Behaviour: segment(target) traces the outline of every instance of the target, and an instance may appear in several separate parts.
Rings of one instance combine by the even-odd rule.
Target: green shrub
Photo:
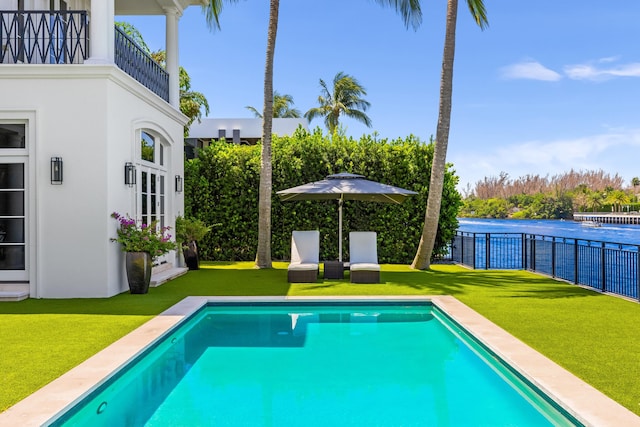
[[[412,136],[394,140],[378,140],[366,135],[359,140],[338,135],[326,136],[318,128],[311,133],[300,129],[291,137],[274,137],[272,144],[272,256],[274,260],[287,260],[290,256],[290,240],[292,230],[318,229],[321,233],[321,260],[329,260],[338,258],[338,205],[336,200],[314,201],[282,202],[275,193],[280,190],[322,179],[331,174],[343,172],[359,173],[368,179],[416,191],[418,195],[409,198],[401,205],[352,201],[345,201],[343,208],[343,258],[348,259],[348,231],[369,230],[378,232],[378,255],[381,263],[410,263],[415,255],[423,227],[433,151],[433,147]],[[225,143],[214,143],[200,152],[198,158],[186,162],[185,169],[185,216],[201,219],[207,224],[222,223],[203,238],[199,245],[201,260],[248,261],[255,259],[258,228],[258,197],[260,162],[260,146],[241,146]],[[436,253],[443,253],[447,241],[451,240],[458,224],[456,218],[462,199],[456,190],[457,178],[450,169],[445,178],[439,230],[436,239]]]

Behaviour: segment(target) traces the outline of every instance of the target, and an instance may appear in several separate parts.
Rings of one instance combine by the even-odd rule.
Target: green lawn
[[[600,294],[523,271],[474,271],[451,265],[434,265],[432,271],[415,271],[401,265],[383,265],[381,285],[350,284],[347,280],[321,280],[317,283],[291,285],[286,282],[286,263],[275,263],[272,270],[256,270],[252,263],[203,263],[201,270],[191,272],[144,295],[123,294],[107,299],[29,300],[17,303],[0,303],[0,375],[2,379],[2,392],[0,396],[0,411],[4,410],[188,295],[424,295],[449,294],[455,297],[640,416],[640,304]]]

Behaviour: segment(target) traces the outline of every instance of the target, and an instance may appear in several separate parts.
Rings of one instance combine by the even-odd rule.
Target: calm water
[[[99,426],[301,426],[510,426],[570,425],[568,421],[547,404],[475,344],[470,343],[460,330],[430,306],[376,307],[211,308],[202,314],[183,336],[178,333],[108,387],[65,424]]]
[[[459,218],[459,231],[485,233],[527,233],[561,237],[574,238],[620,243],[640,245],[640,225],[626,225],[604,224],[600,227],[587,227],[578,222],[567,220],[541,220],[481,219]]]

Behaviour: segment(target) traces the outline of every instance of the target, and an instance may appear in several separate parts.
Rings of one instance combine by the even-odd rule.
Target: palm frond
[[[468,6],[474,20],[479,27],[483,30],[489,26],[486,10],[483,0],[467,0]]]
[[[415,31],[422,24],[422,16],[420,4],[420,0],[376,0],[377,3],[383,6],[392,6],[402,17],[405,27],[409,28],[409,24]]]

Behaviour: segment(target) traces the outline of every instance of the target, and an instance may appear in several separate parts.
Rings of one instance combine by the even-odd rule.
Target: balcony
[[[86,11],[0,11],[0,64],[82,64],[89,56],[89,21]],[[115,37],[115,64],[125,72],[166,101],[169,102],[169,77],[167,72],[116,26]]]

